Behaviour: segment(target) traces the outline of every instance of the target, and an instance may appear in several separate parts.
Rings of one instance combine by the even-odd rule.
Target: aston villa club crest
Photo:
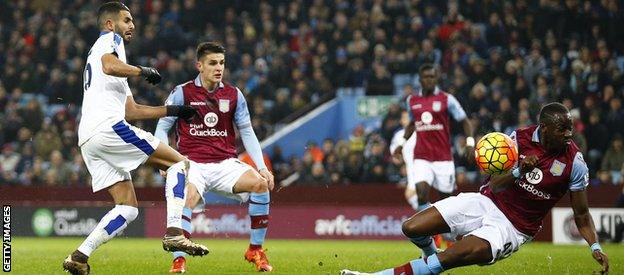
[[[567,165],[557,160],[554,160],[553,164],[551,166],[550,171],[553,176],[561,176],[566,166]]]
[[[219,99],[219,111],[221,111],[223,113],[229,112],[229,108],[230,100],[226,99]]]
[[[440,111],[442,106],[441,107],[441,102],[439,101],[434,101],[432,104],[432,110],[436,112]]]

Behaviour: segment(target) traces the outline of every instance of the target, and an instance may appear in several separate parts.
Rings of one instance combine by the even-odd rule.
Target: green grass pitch
[[[317,240],[300,241],[288,240],[267,240],[268,255],[271,263],[274,267],[274,274],[338,274],[341,269],[346,268],[364,271],[374,271],[402,264],[418,256],[420,252],[409,241],[339,241]],[[533,243],[524,246],[509,258],[490,266],[482,267],[474,266],[454,269],[444,274],[596,274],[600,266],[592,259],[587,246],[558,246],[542,243]],[[172,259],[170,254],[164,252],[158,239],[117,238],[104,245],[92,255],[90,262],[93,274],[167,274]],[[27,238],[19,237],[12,240],[12,272],[16,274],[63,274],[61,266],[62,260],[81,243],[82,238]],[[198,257],[190,258],[187,264],[188,274],[256,274],[252,265],[243,260],[243,254],[247,246],[247,240],[200,239],[195,241],[207,245],[211,250],[210,254],[202,258]],[[611,260],[611,274],[624,274],[624,245],[602,245]]]

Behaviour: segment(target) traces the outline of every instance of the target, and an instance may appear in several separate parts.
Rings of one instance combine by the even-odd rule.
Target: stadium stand
[[[196,42],[208,40],[223,41],[228,51],[227,81],[239,86],[247,95],[256,133],[263,139],[305,111],[335,96],[337,90],[354,89],[369,95],[395,95],[401,98],[418,87],[417,67],[426,62],[436,63],[442,71],[442,88],[456,96],[465,108],[480,134],[496,130],[505,132],[536,121],[535,115],[543,102],[560,101],[575,115],[576,139],[585,154],[595,182],[621,183],[624,166],[621,136],[624,132],[623,87],[624,57],[624,16],[622,1],[490,1],[486,0],[426,1],[393,0],[381,1],[312,0],[308,1],[171,1],[125,1],[136,16],[138,37],[127,46],[130,63],[156,66],[164,77],[164,82],[155,87],[141,81],[130,80],[136,102],[160,106],[174,85],[195,77],[193,57]],[[90,181],[76,144],[82,89],[82,74],[87,48],[97,37],[94,12],[100,1],[15,1],[0,1],[0,182],[4,185],[86,185]],[[391,160],[387,147],[390,133],[398,128],[396,105],[388,113],[379,129],[369,132],[357,127],[350,139],[324,142],[317,151],[310,150],[301,158],[269,152],[279,180],[298,172],[297,184],[353,184],[403,182],[404,172],[401,163]],[[461,156],[463,138],[454,133],[457,166],[467,171],[457,181],[475,181],[475,173]],[[150,168],[140,168],[134,174],[136,186],[160,185],[162,180]],[[136,122],[142,129],[154,130],[155,121]]]

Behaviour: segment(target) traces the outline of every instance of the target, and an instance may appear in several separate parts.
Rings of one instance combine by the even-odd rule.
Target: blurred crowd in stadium
[[[441,70],[441,88],[455,95],[466,110],[480,135],[493,130],[508,132],[514,128],[535,122],[540,105],[552,101],[561,101],[572,110],[577,133],[575,139],[585,154],[594,182],[621,183],[623,170],[624,96],[624,14],[622,1],[611,0],[595,1],[522,1],[461,0],[455,1],[397,0],[201,1],[187,0],[175,1],[124,1],[133,12],[137,26],[133,42],[127,46],[130,64],[154,65],[164,77],[164,82],[155,87],[137,79],[129,79],[137,103],[161,105],[173,86],[195,77],[194,48],[198,41],[221,41],[226,45],[228,59],[226,80],[241,88],[247,95],[255,131],[261,140],[302,112],[334,96],[342,88],[358,88],[368,95],[394,95],[401,97],[418,89],[417,68],[425,62],[435,63]],[[95,25],[95,13],[100,1],[92,0],[64,1],[17,1],[0,1],[0,107],[1,181],[5,183],[59,185],[88,184],[88,176],[76,144],[76,132],[82,95],[82,73],[88,48],[100,32]],[[284,156],[278,151],[269,153],[279,181],[295,173],[300,177],[292,182],[304,184],[375,183],[404,181],[404,166],[389,155],[388,143],[393,131],[399,127],[400,105],[392,106],[379,129],[369,131],[358,126],[348,140],[328,140],[318,145],[310,144],[303,159]],[[476,173],[461,155],[463,139],[456,134],[455,156],[460,173],[457,181],[474,181]],[[133,177],[137,186],[161,184],[162,179],[149,168],[140,168]],[[134,122],[146,130],[154,130],[155,121]]]

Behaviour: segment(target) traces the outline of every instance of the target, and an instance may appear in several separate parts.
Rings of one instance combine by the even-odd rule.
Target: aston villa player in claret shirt
[[[188,189],[186,195],[182,192],[180,197],[185,199],[185,207],[172,214],[182,218],[182,228],[186,234],[192,233],[191,218],[193,208],[202,203],[202,195],[206,192],[212,192],[244,202],[249,202],[249,215],[251,220],[250,245],[244,256],[246,260],[253,263],[258,271],[272,271],[273,267],[269,263],[265,252],[262,248],[269,224],[269,206],[270,200],[269,191],[274,187],[273,176],[265,164],[259,142],[253,130],[247,104],[243,94],[238,88],[222,82],[225,66],[225,48],[216,42],[205,42],[199,44],[197,48],[196,64],[199,74],[195,79],[175,87],[166,101],[166,106],[194,106],[199,112],[200,116],[190,120],[177,119],[176,117],[167,117],[159,120],[155,135],[164,142],[168,141],[168,131],[175,126],[176,143],[180,153],[186,156],[197,165],[190,168]],[[237,128],[245,148],[256,165],[257,170],[237,159],[235,127]],[[176,250],[171,272],[186,272],[184,253]]]
[[[575,221],[580,233],[589,245],[589,252],[602,268],[601,272],[608,272],[609,267],[607,255],[601,249],[587,202],[588,169],[578,148],[572,140],[573,128],[571,116],[566,107],[559,103],[549,103],[540,110],[538,125],[517,129],[511,136],[517,144],[520,158],[518,165],[508,174],[491,176],[478,193],[464,193],[436,202],[429,208],[416,214],[403,223],[403,232],[409,239],[423,250],[424,256],[403,265],[373,273],[379,275],[402,274],[437,274],[456,267],[477,264],[481,265],[490,264],[508,257],[537,234],[546,215],[563,196],[569,193]],[[436,252],[431,235],[448,232],[462,239],[443,252]],[[340,274],[347,275],[367,274],[356,271],[344,270]]]
[[[405,129],[403,138],[399,138],[395,143],[399,146],[392,153],[399,153],[407,140],[411,141],[408,145],[415,143],[411,160],[406,160],[409,174],[408,181],[405,192],[405,197],[414,210],[420,211],[430,206],[428,190],[430,186],[439,191],[440,198],[445,198],[450,196],[456,188],[455,177],[455,168],[453,160],[450,132],[450,117],[462,124],[466,137],[467,152],[471,153],[475,143],[473,136],[473,129],[465,112],[457,99],[451,94],[444,92],[437,86],[439,75],[438,69],[433,64],[423,64],[419,69],[419,75],[422,88],[406,98],[406,106],[412,122]]]

